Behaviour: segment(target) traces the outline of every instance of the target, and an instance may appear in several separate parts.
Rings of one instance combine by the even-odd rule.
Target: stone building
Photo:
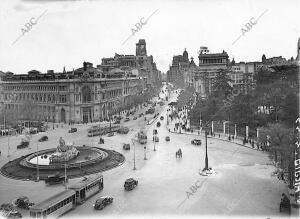
[[[116,112],[123,106],[130,102],[133,95],[142,95],[146,88],[146,80],[133,74],[131,71],[124,71],[104,72],[94,67],[92,63],[84,62],[82,68],[67,72],[55,73],[49,69],[46,73],[41,73],[35,70],[28,72],[28,74],[20,74],[6,73],[0,80],[0,101],[1,109],[6,113],[13,113],[17,119],[25,119],[40,120],[44,121],[73,123],[74,122],[91,122],[103,119]]]

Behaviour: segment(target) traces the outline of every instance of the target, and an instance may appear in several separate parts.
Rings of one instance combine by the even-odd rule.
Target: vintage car
[[[133,120],[137,120],[137,119],[136,115],[134,118],[133,116]]]
[[[25,148],[29,146],[29,141],[22,140],[21,142],[17,147],[17,149],[21,149]]]
[[[170,141],[170,137],[168,136],[166,136],[165,139],[166,141]]]
[[[161,126],[161,123],[159,122],[157,122],[156,126],[159,127]]]
[[[159,142],[159,137],[157,136],[153,136],[153,141],[158,142]]]
[[[100,137],[99,142],[99,144],[104,144],[104,139]]]
[[[124,184],[124,187],[126,191],[129,191],[134,189],[138,184],[138,180],[132,179],[134,178],[130,178],[126,180]]]
[[[123,144],[123,149],[126,150],[130,150],[130,144]]]
[[[15,209],[11,203],[9,204],[2,204],[0,207],[0,216],[2,219],[1,215],[2,216],[6,218],[22,218],[22,214]]]
[[[127,127],[120,127],[117,131],[117,133],[122,134],[127,134],[129,132],[129,128]]]
[[[119,120],[117,120],[113,123],[116,124],[120,124],[121,121]]]
[[[110,132],[110,134],[109,132],[107,136],[110,137],[114,136],[114,132]]]
[[[165,118],[162,116],[161,115],[160,120],[163,120]]]
[[[72,127],[68,132],[68,133],[72,133],[77,132],[77,128]]]
[[[126,117],[124,121],[125,122],[131,121],[130,120],[130,118],[128,117]]]
[[[95,210],[101,210],[105,207],[113,202],[113,198],[109,196],[104,196],[96,200],[95,204],[93,205]]]
[[[15,202],[15,205],[20,208],[28,210],[31,209],[29,208],[35,204],[31,202],[30,202],[28,197],[24,196],[19,197]]]
[[[197,139],[193,139],[191,142],[191,144],[196,145],[201,145],[201,140]]]
[[[49,185],[60,184],[60,183],[64,183],[65,179],[65,176],[62,176],[58,174],[54,174],[52,175],[48,175],[46,179],[45,178],[45,183]],[[68,181],[68,180],[69,179],[65,180]]]
[[[42,142],[43,142],[48,140],[48,136],[43,136],[37,141]]]

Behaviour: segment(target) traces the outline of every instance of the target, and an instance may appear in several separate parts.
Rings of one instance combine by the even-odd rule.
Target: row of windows
[[[54,91],[56,90],[56,86],[46,86],[48,85],[42,86],[34,86],[30,85],[32,86],[4,86],[3,89],[9,91],[38,91],[36,90],[45,91]],[[59,90],[65,90],[63,91],[67,90],[67,86],[59,86]]]
[[[54,212],[60,208],[72,202],[73,202],[74,205],[75,203],[75,195],[70,196],[72,197],[67,198],[62,201],[51,207],[46,210],[43,211],[42,214],[44,216],[51,214],[53,212]],[[30,216],[33,217],[37,217],[35,216],[40,217],[41,215],[41,213],[40,212],[34,213],[36,212],[30,212]]]
[[[56,95],[54,94],[50,94],[32,93],[20,93],[18,94],[4,94],[3,98],[4,98],[5,101],[15,102],[22,101],[30,101],[48,103],[55,103],[56,99]],[[67,101],[67,96],[65,95],[59,95],[59,97],[58,99],[60,103],[66,103]]]
[[[86,187],[86,191],[88,191],[92,189],[97,186],[99,186],[99,182],[95,182],[91,184]]]

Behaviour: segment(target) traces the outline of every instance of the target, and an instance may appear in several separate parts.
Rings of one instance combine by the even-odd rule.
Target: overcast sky
[[[259,61],[264,53],[267,57],[278,56],[289,58],[296,55],[297,42],[300,35],[300,0],[172,0],[157,1],[145,0],[92,0],[0,0],[0,71],[11,71],[17,74],[25,73],[33,69],[45,72],[48,68],[60,72],[65,65],[66,70],[81,67],[83,61],[89,61],[95,65],[100,64],[103,57],[112,57],[115,53],[122,54],[135,54],[135,43],[140,39],[146,39],[148,55],[152,55],[160,70],[166,73],[174,55],[181,54],[186,48],[190,56],[194,57],[198,65],[197,52],[201,46],[207,46],[211,52],[221,52],[225,50],[230,58],[234,57],[236,61]],[[152,14],[154,15],[126,43],[122,44],[132,33],[131,29],[141,20],[145,21]],[[242,35],[242,28],[246,29],[245,24],[251,20],[255,24]],[[20,30],[30,21],[35,24],[27,32]],[[241,36],[234,44],[232,43]]]

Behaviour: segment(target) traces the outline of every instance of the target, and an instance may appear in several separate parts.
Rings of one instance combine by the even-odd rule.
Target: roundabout
[[[38,179],[44,180],[50,175],[56,174],[59,175],[64,175],[66,170],[67,178],[74,178],[96,173],[111,169],[120,165],[125,161],[125,157],[122,154],[115,151],[96,147],[80,146],[73,146],[78,153],[76,157],[72,157],[69,160],[65,158],[61,161],[52,162],[51,157],[58,151],[55,148],[43,150],[28,154],[13,160],[9,162],[2,166],[1,170],[1,174],[5,176],[10,178],[29,181],[30,180],[34,181]]]

